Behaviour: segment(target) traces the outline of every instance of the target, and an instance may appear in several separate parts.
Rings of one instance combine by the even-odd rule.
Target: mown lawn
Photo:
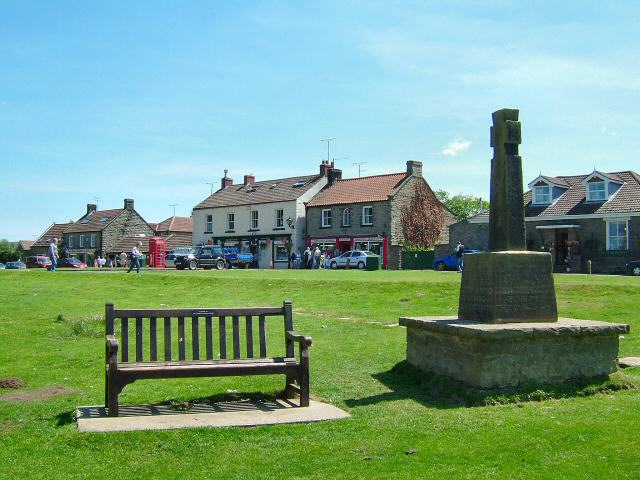
[[[0,377],[15,376],[27,381],[26,392],[56,384],[78,392],[35,402],[0,402],[0,478],[429,478],[640,478],[640,391],[632,386],[640,381],[640,370],[627,370],[604,385],[577,385],[512,392],[475,392],[447,380],[416,372],[404,363],[405,331],[396,325],[400,315],[452,315],[456,313],[460,276],[455,273],[415,272],[233,271],[214,272],[146,272],[142,275],[102,272],[72,272],[0,271]],[[237,429],[215,429],[99,434],[77,434],[73,413],[77,405],[100,404],[103,399],[104,344],[102,314],[107,300],[121,307],[236,306],[279,305],[285,298],[294,301],[296,329],[315,338],[311,352],[312,394],[350,412],[352,418],[336,422]],[[632,333],[621,340],[621,356],[640,355],[640,284],[635,277],[555,276],[561,316],[631,323]],[[192,401],[233,392],[275,394],[282,386],[282,377],[250,377],[137,382],[123,390],[122,403]]]

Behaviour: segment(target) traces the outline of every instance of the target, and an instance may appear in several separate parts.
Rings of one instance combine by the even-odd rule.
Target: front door
[[[565,260],[568,255],[568,232],[565,228],[556,230],[555,246],[555,266],[561,266],[565,265]]]

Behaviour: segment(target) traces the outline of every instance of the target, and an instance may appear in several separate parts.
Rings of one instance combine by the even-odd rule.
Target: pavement
[[[623,357],[618,359],[618,363],[620,367],[621,368],[640,367],[640,357]]]
[[[160,430],[211,427],[243,427],[295,423],[304,423],[342,419],[350,417],[348,413],[332,405],[311,400],[309,407],[300,407],[295,400],[279,400],[223,402],[208,404],[195,404],[184,407],[168,405],[120,405],[120,417],[108,417],[104,406],[79,406],[76,413],[79,432],[104,432],[150,430]]]

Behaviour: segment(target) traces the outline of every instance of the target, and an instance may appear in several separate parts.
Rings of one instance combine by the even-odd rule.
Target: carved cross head
[[[519,114],[519,110],[515,109],[503,109],[493,113],[493,125],[490,130],[491,134],[491,145],[494,149],[494,157],[501,155],[518,155],[518,146],[521,142],[521,124],[518,120]]]

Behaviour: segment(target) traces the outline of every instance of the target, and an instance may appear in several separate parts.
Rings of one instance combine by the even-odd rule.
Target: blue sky
[[[488,197],[490,156],[489,137],[490,113],[505,106],[521,109],[525,183],[539,174],[566,175],[588,173],[595,167],[602,171],[640,170],[640,55],[640,1],[574,2],[327,1],[149,2],[17,1],[0,2],[0,198],[0,239],[32,239],[53,222],[75,221],[98,196],[99,209],[121,208],[124,197],[134,198],[136,209],[151,223],[170,217],[174,203],[177,215],[185,215],[210,192],[206,182],[218,183],[225,167],[236,181],[253,172],[258,180],[315,173],[327,153],[323,138],[334,137],[331,154],[346,177],[358,176],[354,162],[364,162],[365,175],[403,171],[407,160],[422,160],[426,178],[433,188]]]

